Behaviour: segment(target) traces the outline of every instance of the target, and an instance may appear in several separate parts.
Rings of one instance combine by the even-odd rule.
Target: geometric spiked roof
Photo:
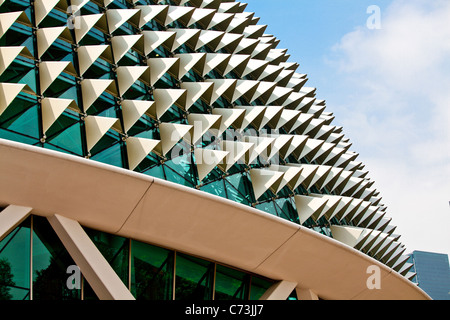
[[[412,278],[404,246],[395,233],[378,192],[343,132],[343,128],[333,124],[334,115],[326,109],[326,102],[316,97],[315,89],[307,86],[307,75],[298,71],[299,63],[290,62],[287,50],[278,48],[279,39],[265,33],[266,26],[259,25],[254,13],[245,11],[246,3],[219,0],[129,1],[98,0],[94,1],[72,0],[70,8],[65,0],[36,0],[33,6],[22,1],[3,0],[0,4],[0,137],[91,159],[178,183],[239,202],[312,229],[340,241],[373,257],[408,278]]]

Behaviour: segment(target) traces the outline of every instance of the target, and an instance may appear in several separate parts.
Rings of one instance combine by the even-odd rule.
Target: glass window
[[[250,196],[247,197],[243,195],[235,189],[231,187],[227,184],[227,189],[228,199],[229,199],[236,202],[247,205],[251,205],[247,198]]]
[[[277,211],[275,207],[273,202],[271,201],[269,202],[267,202],[261,203],[255,206],[255,208],[265,212],[268,213],[269,213],[275,216],[278,216]]]
[[[215,300],[248,300],[249,293],[250,287],[250,276],[245,273],[229,268],[217,264],[216,270],[215,293]]]
[[[298,298],[297,293],[295,288],[292,293],[290,295],[287,300],[298,300]]]
[[[57,236],[47,219],[40,217],[33,217],[33,246],[32,250],[33,260],[33,300],[74,300],[81,299],[81,289],[72,289],[67,286],[67,281],[71,274],[67,272],[68,268],[75,265],[75,263]]]
[[[164,166],[162,165],[156,165],[151,168],[141,173],[161,179],[165,179],[164,168]],[[137,169],[138,173],[140,171],[140,167],[138,167]]]
[[[154,123],[153,119],[144,114],[133,126],[133,127],[127,132],[129,136],[133,136],[151,139],[159,140],[160,138],[158,131]],[[143,100],[147,100],[149,99],[145,99]]]
[[[137,300],[158,301],[175,299],[180,300],[249,300],[258,300],[272,284],[272,281],[208,261],[144,243],[85,228],[86,232],[119,277],[130,290]],[[0,242],[0,300],[80,300],[97,300],[98,298],[87,281],[81,276],[80,288],[68,288],[68,281],[73,274],[73,270],[68,268],[76,265],[49,223],[45,218],[33,216],[29,218]],[[32,295],[29,288],[32,281]]]
[[[246,205],[251,205],[254,199],[252,198],[253,190],[249,188],[250,181],[247,178],[245,174],[239,174],[241,173],[229,176],[225,179],[226,183],[227,193],[229,199]]]
[[[214,270],[215,266],[214,263],[181,254],[176,254],[176,271],[175,294],[175,300],[195,300],[199,301],[204,300],[212,300],[213,294]]]
[[[30,300],[30,218],[29,218],[13,231],[0,242],[0,300]]]
[[[131,291],[137,300],[173,300],[173,294],[174,252],[164,249],[136,241],[132,241],[131,256]]]
[[[299,217],[298,213],[295,207],[295,203],[293,199],[291,198],[286,198],[282,199],[279,199],[275,200],[275,202],[277,206],[277,211],[280,217],[287,220],[295,223],[300,224]]]
[[[129,239],[124,238],[117,236],[89,229],[86,229],[86,232],[113,269],[126,286],[128,287],[129,259]]]
[[[76,83],[75,77],[64,73],[62,73],[57,79],[53,81],[49,87],[45,91],[45,97],[64,98],[73,99],[72,93]],[[47,61],[62,61],[55,59],[50,59]]]
[[[20,83],[29,84],[30,88],[36,88],[36,72],[33,61],[29,59],[24,57],[18,56],[8,67],[0,76],[0,82],[16,83]]]
[[[260,278],[261,277],[252,276],[250,294],[250,300],[259,300],[262,296],[273,284],[273,282],[266,279]]]
[[[226,194],[226,190],[224,185],[224,181],[222,180],[218,180],[220,181],[213,182],[201,187],[200,190],[215,195],[225,198],[227,198]]]
[[[75,116],[69,113],[65,113],[58,119],[46,133],[47,138],[46,143],[44,147],[55,149],[59,151],[70,153],[81,156],[83,155],[83,146],[81,132],[81,125],[78,119],[75,118]]]
[[[123,151],[124,147],[123,146],[123,142],[114,139],[118,138],[113,138],[107,135],[105,135],[91,152],[92,154],[91,159],[99,162],[112,165],[118,167],[124,167]],[[97,152],[97,150],[105,146],[108,146],[102,150]]]
[[[82,279],[83,285],[83,300],[92,301],[98,301],[99,299],[92,288],[89,284],[87,280],[83,277]]]
[[[36,139],[34,139],[30,137],[17,133],[7,130],[0,128],[0,138],[19,142],[29,144],[31,145],[40,142]]]
[[[165,172],[167,180],[184,185],[190,187],[194,187],[196,184],[196,176],[194,173],[194,168],[192,164],[192,154],[184,154],[181,156],[176,158],[165,163]]]
[[[0,46],[26,46],[31,48],[34,46],[30,45],[32,38],[31,28],[27,26],[21,24],[16,22],[5,32],[0,40]],[[4,3],[1,8],[1,12],[10,12],[23,11],[18,8],[13,8],[7,9],[7,3]],[[29,13],[28,9],[26,13]]]
[[[40,138],[39,134],[38,119],[38,109],[35,98],[29,95],[20,93],[13,101],[5,111],[0,116],[0,128],[2,128],[38,139]]]

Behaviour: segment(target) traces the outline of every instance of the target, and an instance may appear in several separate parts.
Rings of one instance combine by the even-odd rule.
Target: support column
[[[260,299],[261,300],[287,300],[287,299],[296,287],[297,283],[286,281],[280,281],[271,286],[263,295]]]
[[[55,215],[48,218],[50,223],[67,250],[98,297],[100,300],[134,300],[134,298],[128,289],[115,272],[94,244],[78,222],[58,215]]]
[[[296,291],[298,300],[310,301],[313,300],[319,300],[319,298],[314,292],[309,289],[297,288]]]
[[[0,212],[0,241],[1,241],[27,218],[32,210],[32,208],[11,205],[7,207],[7,208]]]

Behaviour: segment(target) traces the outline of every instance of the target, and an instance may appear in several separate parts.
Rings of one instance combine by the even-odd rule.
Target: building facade
[[[297,72],[299,65],[289,61],[287,50],[277,48],[280,40],[266,33],[255,14],[245,11],[246,3],[220,0],[34,0],[0,0],[0,208],[0,259],[2,271],[2,297],[16,299],[63,298],[140,299],[268,299],[305,298],[339,299],[390,298],[430,298],[411,283],[411,265],[377,190],[340,127],[333,124],[334,116],[307,84],[307,75]],[[382,290],[370,290],[366,283],[368,267],[376,265],[387,284]],[[74,265],[83,273],[78,286]],[[68,270],[74,272],[68,283]]]
[[[450,268],[448,255],[444,254],[420,251],[415,251],[409,255],[410,257],[409,262],[413,264],[412,271],[417,275],[411,280],[426,292],[435,300],[450,300]]]

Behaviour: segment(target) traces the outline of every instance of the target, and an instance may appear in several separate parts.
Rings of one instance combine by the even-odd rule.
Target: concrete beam
[[[313,291],[309,289],[297,288],[296,291],[298,300],[309,301],[315,300],[319,300],[319,297]]]
[[[103,256],[78,222],[58,215],[52,215],[48,220],[82,273],[89,283],[100,300],[135,300],[131,293]]]
[[[7,208],[0,212],[0,242],[11,232],[25,220],[29,215],[32,209],[32,208],[11,205],[7,207]]]
[[[296,287],[298,283],[286,281],[280,281],[271,286],[263,295],[260,299],[261,300],[287,300],[287,299]]]

